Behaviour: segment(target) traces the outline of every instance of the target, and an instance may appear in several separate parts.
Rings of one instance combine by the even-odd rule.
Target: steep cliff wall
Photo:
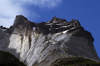
[[[62,19],[54,17],[53,18],[51,21],[39,23],[36,23],[28,21],[24,16],[20,15],[18,15],[15,20],[13,26],[9,27],[11,28],[6,28],[0,27],[0,50],[5,51],[6,51],[12,54],[22,62],[26,65],[29,66],[47,66],[51,65],[54,61],[60,58],[78,57],[83,57],[91,59],[98,61],[99,61],[99,57],[98,57],[94,47],[93,44],[94,39],[93,38],[91,34],[82,27],[78,21],[79,20],[72,20],[69,22],[68,22],[64,19]]]

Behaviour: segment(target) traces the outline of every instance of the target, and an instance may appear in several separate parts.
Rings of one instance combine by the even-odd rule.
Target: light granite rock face
[[[66,20],[54,17],[51,21],[39,23],[36,23],[28,21],[27,18],[26,18],[21,15],[17,15],[14,24],[10,28],[6,29],[5,27],[5,32],[3,27],[1,28],[0,29],[0,50],[6,51],[11,53],[12,54],[22,62],[26,65],[29,66],[50,66],[52,63],[53,62],[58,59],[61,58],[77,57],[83,57],[91,59],[98,61],[100,60],[97,54],[93,45],[94,38],[93,40],[93,38],[89,32],[84,30],[81,26],[78,20],[73,20],[69,22],[66,21]]]

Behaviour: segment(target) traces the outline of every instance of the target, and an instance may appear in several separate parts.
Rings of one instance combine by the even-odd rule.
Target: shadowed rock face
[[[26,65],[29,66],[47,66],[51,65],[54,61],[60,58],[77,57],[83,57],[91,59],[98,61],[99,59],[94,48],[93,43],[94,40],[90,32],[86,31],[80,24],[78,20],[73,20],[73,19],[69,22],[68,22],[64,19],[62,19],[54,17],[50,21],[46,22],[36,23],[29,21],[28,20],[28,19],[21,15],[17,15],[13,25],[9,28],[4,28],[2,25],[0,28],[0,37],[1,35],[0,42],[0,50],[6,51],[12,54],[22,62]]]

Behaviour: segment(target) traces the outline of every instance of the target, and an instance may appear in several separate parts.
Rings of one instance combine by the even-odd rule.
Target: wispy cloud
[[[20,15],[20,14],[25,16],[27,17],[32,14],[30,12],[34,13],[32,15],[32,17],[36,17],[36,15],[39,16],[37,13],[36,14],[34,10],[32,11],[25,9],[25,6],[32,5],[32,6],[36,6],[40,8],[47,8],[51,9],[58,6],[62,1],[63,0],[0,0],[0,25],[2,25],[6,27],[8,27],[13,24],[14,20],[16,15]]]
[[[53,8],[57,6],[62,3],[62,0],[19,0],[17,1],[22,2],[32,4],[39,7],[44,8],[44,7],[47,8]]]

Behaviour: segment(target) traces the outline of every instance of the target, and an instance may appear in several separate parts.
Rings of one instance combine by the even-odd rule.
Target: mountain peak
[[[28,24],[29,22],[26,17],[25,17],[22,15],[17,15],[14,22],[13,26],[24,25]]]
[[[81,25],[78,20],[76,20],[72,19],[72,20],[68,22],[64,19],[59,18],[55,17],[54,18],[47,22],[35,23],[30,21],[25,17],[21,15],[17,15],[13,25],[9,28],[6,28],[2,26],[0,28],[0,49],[1,51],[5,51],[10,53],[14,55],[15,57],[26,65],[29,66],[50,66],[55,61],[61,58],[66,58],[81,57],[91,59],[98,61],[100,60],[95,50],[93,43],[94,39],[91,34],[91,33],[85,30],[84,29]]]
[[[48,21],[48,22],[36,23],[30,21],[25,17],[22,15],[17,15],[14,22],[13,26],[12,26],[7,30],[11,30],[7,32],[10,32],[11,34],[12,28],[14,31],[15,27],[18,31],[23,32],[27,32],[28,30],[32,30],[35,26],[35,32],[38,33],[48,34],[63,33],[67,33],[71,34],[75,36],[78,36],[86,38],[92,41],[91,42],[95,41],[94,40],[94,39],[91,34],[91,33],[85,30],[84,29],[81,25],[79,21],[77,20],[72,19],[70,22],[68,22],[64,19],[58,18],[55,16],[51,19],[53,20]]]

